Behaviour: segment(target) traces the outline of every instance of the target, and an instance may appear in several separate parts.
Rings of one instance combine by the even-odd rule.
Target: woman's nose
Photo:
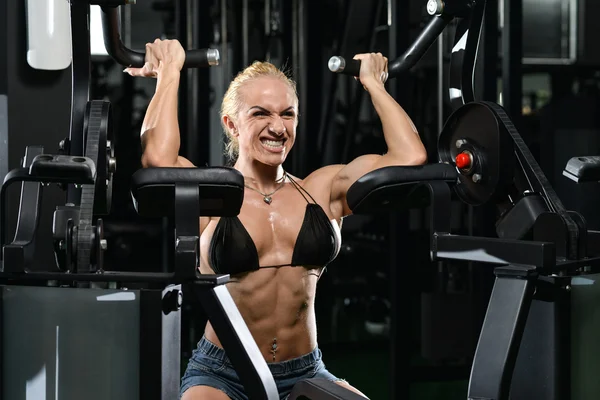
[[[281,118],[279,118],[271,124],[269,126],[269,131],[279,136],[283,135],[286,131],[286,129]]]

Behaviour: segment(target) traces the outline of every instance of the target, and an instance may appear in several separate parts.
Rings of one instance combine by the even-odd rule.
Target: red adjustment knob
[[[471,166],[471,158],[469,154],[465,152],[462,152],[457,155],[455,160],[456,166],[460,169],[469,169]]]

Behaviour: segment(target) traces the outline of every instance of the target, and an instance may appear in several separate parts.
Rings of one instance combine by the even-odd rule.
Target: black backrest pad
[[[201,216],[234,216],[239,214],[244,194],[244,178],[236,169],[225,167],[205,167],[201,168],[147,168],[138,170],[132,175],[131,186],[131,193],[138,215],[149,217],[170,217],[174,215],[175,192],[175,186],[180,183],[189,184],[197,184],[199,188],[199,199]]]
[[[373,210],[391,207],[398,206],[404,199],[420,182],[429,181],[443,181],[453,185],[457,180],[459,174],[453,165],[442,163],[434,163],[416,166],[392,166],[380,168],[364,175],[355,182],[349,189],[347,195],[347,201],[350,208],[356,213],[358,208],[366,211],[365,207]]]

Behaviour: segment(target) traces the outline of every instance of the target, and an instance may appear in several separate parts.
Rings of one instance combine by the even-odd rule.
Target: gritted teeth
[[[261,142],[266,145],[270,147],[275,147],[275,148],[283,146],[284,140],[275,140],[261,139]]]

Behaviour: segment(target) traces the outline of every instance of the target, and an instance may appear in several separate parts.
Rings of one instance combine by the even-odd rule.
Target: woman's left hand
[[[369,88],[376,86],[383,87],[388,77],[388,59],[380,53],[366,53],[355,55],[353,58],[357,60],[361,60],[360,74],[358,79],[366,90],[369,91]]]

